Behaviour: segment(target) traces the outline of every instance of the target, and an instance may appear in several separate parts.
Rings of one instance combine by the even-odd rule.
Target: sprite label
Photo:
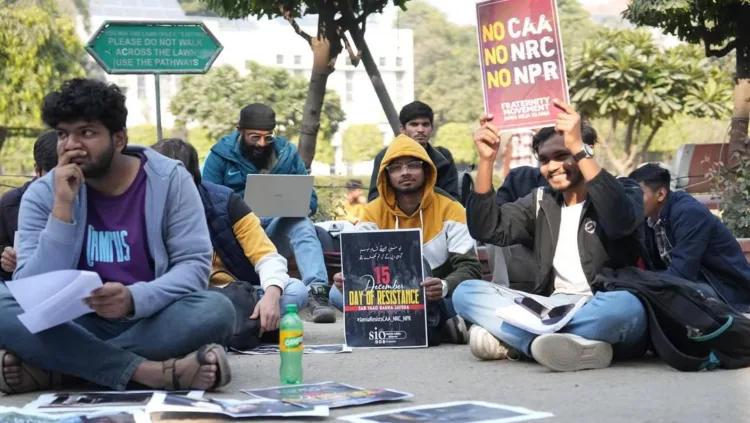
[[[280,336],[280,352],[303,352],[303,335],[301,331],[281,331]]]

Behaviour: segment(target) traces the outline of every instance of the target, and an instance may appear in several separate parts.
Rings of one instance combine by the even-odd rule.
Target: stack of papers
[[[103,285],[98,273],[88,271],[68,270],[61,270],[7,282],[6,285],[15,299],[25,312],[17,317],[31,333],[36,333],[73,320],[93,311],[90,307],[83,303],[83,299],[89,297],[92,291]]]

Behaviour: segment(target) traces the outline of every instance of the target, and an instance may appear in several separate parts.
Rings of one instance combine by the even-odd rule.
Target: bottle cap
[[[286,309],[286,313],[297,313],[297,305],[295,304],[287,304],[285,308]]]

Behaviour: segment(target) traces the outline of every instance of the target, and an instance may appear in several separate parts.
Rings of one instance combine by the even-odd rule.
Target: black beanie
[[[410,121],[420,117],[424,117],[428,118],[431,124],[433,123],[434,113],[430,106],[422,102],[418,101],[415,101],[404,106],[401,110],[399,115],[399,119],[402,126],[404,126]]]
[[[256,103],[245,106],[241,111],[238,126],[241,129],[246,129],[265,130],[269,131],[274,129],[276,125],[275,114],[274,110],[263,104]]]

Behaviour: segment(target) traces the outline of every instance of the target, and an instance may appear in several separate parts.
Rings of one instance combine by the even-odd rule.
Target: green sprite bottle
[[[297,313],[297,308],[296,304],[290,304],[286,306],[286,315],[281,319],[280,326],[280,353],[281,359],[280,374],[281,384],[298,384],[302,382],[303,369],[302,368],[303,342],[303,322]]]

